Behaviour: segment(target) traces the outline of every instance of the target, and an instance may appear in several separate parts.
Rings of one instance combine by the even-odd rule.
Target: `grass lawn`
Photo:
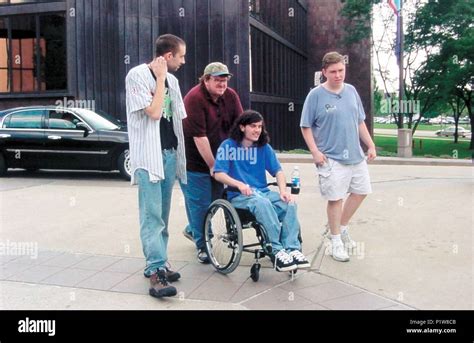
[[[432,125],[431,125],[422,124],[418,125],[417,130],[424,131],[437,131],[452,126],[454,126],[454,124]],[[374,123],[374,128],[379,129],[397,129],[397,128],[396,124],[388,124]],[[470,125],[464,124],[458,126],[470,131]],[[406,124],[404,124],[404,128],[408,128]]]
[[[452,140],[432,138],[414,138],[414,144],[413,155],[420,157],[459,159],[472,159],[473,157],[474,151],[469,149],[470,140],[464,140],[454,144]],[[377,136],[374,138],[377,149],[378,156],[388,156],[397,157],[397,137]],[[309,151],[304,149],[295,149],[290,151],[281,151],[282,153],[303,154],[309,154]]]
[[[461,141],[455,144],[450,140],[432,139],[426,139],[414,138],[414,144],[413,155],[421,157],[455,158],[464,159],[472,159],[473,150],[469,150],[469,141]],[[397,156],[397,137],[391,137],[375,136],[375,143],[378,149],[378,155],[383,156]],[[419,146],[421,141],[421,147]]]

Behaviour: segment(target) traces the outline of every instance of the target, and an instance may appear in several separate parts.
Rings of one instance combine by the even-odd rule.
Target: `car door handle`
[[[12,136],[9,134],[0,134],[0,138],[9,138]]]
[[[48,139],[53,140],[59,140],[63,138],[60,136],[54,135],[50,135],[52,136],[48,136]]]

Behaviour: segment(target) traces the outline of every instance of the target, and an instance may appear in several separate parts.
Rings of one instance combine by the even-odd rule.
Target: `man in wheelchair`
[[[216,180],[228,186],[227,197],[234,207],[249,210],[263,226],[269,238],[272,248],[272,260],[277,271],[290,271],[300,268],[309,268],[310,264],[306,258],[301,252],[301,244],[299,240],[300,226],[297,216],[297,209],[293,197],[286,189],[286,179],[280,164],[272,147],[268,144],[269,140],[261,114],[252,110],[247,110],[236,120],[230,132],[230,137],[221,144],[217,152],[214,174]],[[270,190],[267,186],[266,170],[277,179],[279,193]]]

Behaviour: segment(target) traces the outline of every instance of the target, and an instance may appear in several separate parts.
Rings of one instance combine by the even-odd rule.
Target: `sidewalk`
[[[320,197],[313,164],[300,164],[302,191],[298,198],[304,252],[313,261],[311,271],[299,271],[292,281],[287,273],[276,273],[265,260],[257,283],[248,278],[253,257],[244,253],[240,266],[230,275],[220,275],[210,266],[197,263],[193,246],[181,233],[186,221],[183,198],[178,185],[174,189],[170,228],[169,254],[172,266],[182,274],[182,279],[175,284],[178,290],[178,297],[158,300],[148,296],[148,280],[141,275],[144,264],[138,232],[136,188],[109,174],[99,173],[35,173],[13,172],[0,180],[1,242],[5,244],[35,243],[39,251],[38,257],[11,253],[0,256],[0,309],[196,309],[200,310],[293,309],[329,310],[334,309],[473,309],[473,168],[460,167],[369,165],[374,191],[361,206],[351,225],[351,234],[358,243],[348,263],[336,262],[326,255],[321,235],[326,221],[325,203]],[[291,170],[296,160],[283,166],[287,173]]]
[[[184,276],[174,284],[178,290],[177,297],[158,300],[149,297],[147,288],[148,280],[143,277],[143,258],[123,258],[115,256],[63,253],[51,251],[42,251],[36,261],[24,256],[2,264],[1,283],[2,309],[26,310],[31,309],[57,310],[74,309],[115,309],[142,310],[171,309],[182,310],[186,309],[213,310],[279,309],[306,310],[351,309],[382,309],[386,310],[411,309],[407,306],[337,280],[314,271],[298,272],[293,280],[285,273],[278,273],[269,268],[262,268],[260,281],[256,283],[249,278],[249,268],[240,266],[231,274],[226,276],[214,272],[212,268],[195,262],[171,261],[171,265]]]

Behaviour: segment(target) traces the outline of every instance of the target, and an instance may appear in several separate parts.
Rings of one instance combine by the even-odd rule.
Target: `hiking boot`
[[[293,259],[298,269],[299,268],[308,268],[311,266],[309,262],[303,254],[298,250],[294,250],[289,253],[289,254]]]
[[[150,285],[149,294],[154,297],[159,298],[163,297],[176,296],[177,292],[176,288],[168,284],[168,281],[166,277],[166,269],[158,269],[156,273],[153,273],[150,277]]]
[[[346,233],[341,233],[341,239],[346,249],[351,249],[356,247],[357,245],[357,243],[353,240],[351,238],[348,231],[344,232]]]
[[[181,276],[179,272],[172,271],[172,270],[167,267],[161,267],[166,270],[165,274],[168,281],[169,282],[174,282],[178,280]],[[150,275],[148,275],[144,273],[144,275],[146,278],[150,278]]]
[[[343,244],[340,241],[336,243],[332,242],[331,254],[334,260],[341,262],[346,262],[350,259],[345,249]]]
[[[197,257],[198,261],[199,262],[205,264],[209,264],[210,262],[209,256],[208,255],[205,249],[205,248],[198,249]]]
[[[282,249],[282,250],[278,251],[276,255],[274,257],[274,266],[277,271],[282,272],[291,271],[297,269],[297,265],[293,259],[286,251]]]
[[[179,272],[173,271],[167,267],[164,267],[166,271],[166,277],[169,282],[174,282],[179,280],[181,276]]]

